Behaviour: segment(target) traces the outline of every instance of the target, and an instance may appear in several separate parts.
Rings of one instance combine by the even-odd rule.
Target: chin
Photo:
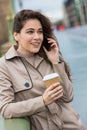
[[[33,52],[36,53],[38,53],[40,49],[41,48],[35,48]]]

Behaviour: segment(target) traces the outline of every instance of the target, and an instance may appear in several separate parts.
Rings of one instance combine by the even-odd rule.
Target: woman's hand
[[[51,62],[51,63],[56,64],[58,63],[59,59],[58,45],[57,44],[55,40],[51,38],[46,39],[48,40],[48,45],[49,43],[51,48],[50,51],[46,51],[48,50],[43,46],[43,48],[48,58]]]
[[[58,82],[54,84],[53,84],[46,89],[43,95],[43,100],[45,105],[47,105],[55,101],[56,100],[57,100],[63,96],[63,89],[59,82]]]

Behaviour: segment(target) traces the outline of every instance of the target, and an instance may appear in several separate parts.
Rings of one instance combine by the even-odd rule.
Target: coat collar
[[[15,50],[17,50],[17,46],[15,45],[13,45],[7,52],[5,55],[6,60],[8,60],[12,59],[16,57],[18,57],[17,51]]]
[[[13,45],[7,52],[5,55],[6,60],[8,60],[18,57],[22,57],[18,55],[17,50],[17,45]],[[37,63],[37,65],[44,59],[38,55],[36,55]]]

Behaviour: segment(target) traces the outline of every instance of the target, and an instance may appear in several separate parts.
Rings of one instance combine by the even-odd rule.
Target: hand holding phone
[[[44,38],[43,46],[45,46],[44,49],[44,50],[48,58],[51,62],[51,63],[56,64],[58,63],[59,59],[59,49],[57,43],[57,41],[53,38],[49,38],[51,37],[47,38],[48,39]],[[45,48],[46,48],[46,49],[45,50]],[[46,52],[46,50],[47,50],[47,51]]]

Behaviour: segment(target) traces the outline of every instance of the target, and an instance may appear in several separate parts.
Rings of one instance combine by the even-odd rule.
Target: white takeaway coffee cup
[[[44,81],[46,87],[48,87],[54,83],[59,82],[60,82],[59,74],[57,73],[53,73],[46,75],[43,77],[43,81]]]

